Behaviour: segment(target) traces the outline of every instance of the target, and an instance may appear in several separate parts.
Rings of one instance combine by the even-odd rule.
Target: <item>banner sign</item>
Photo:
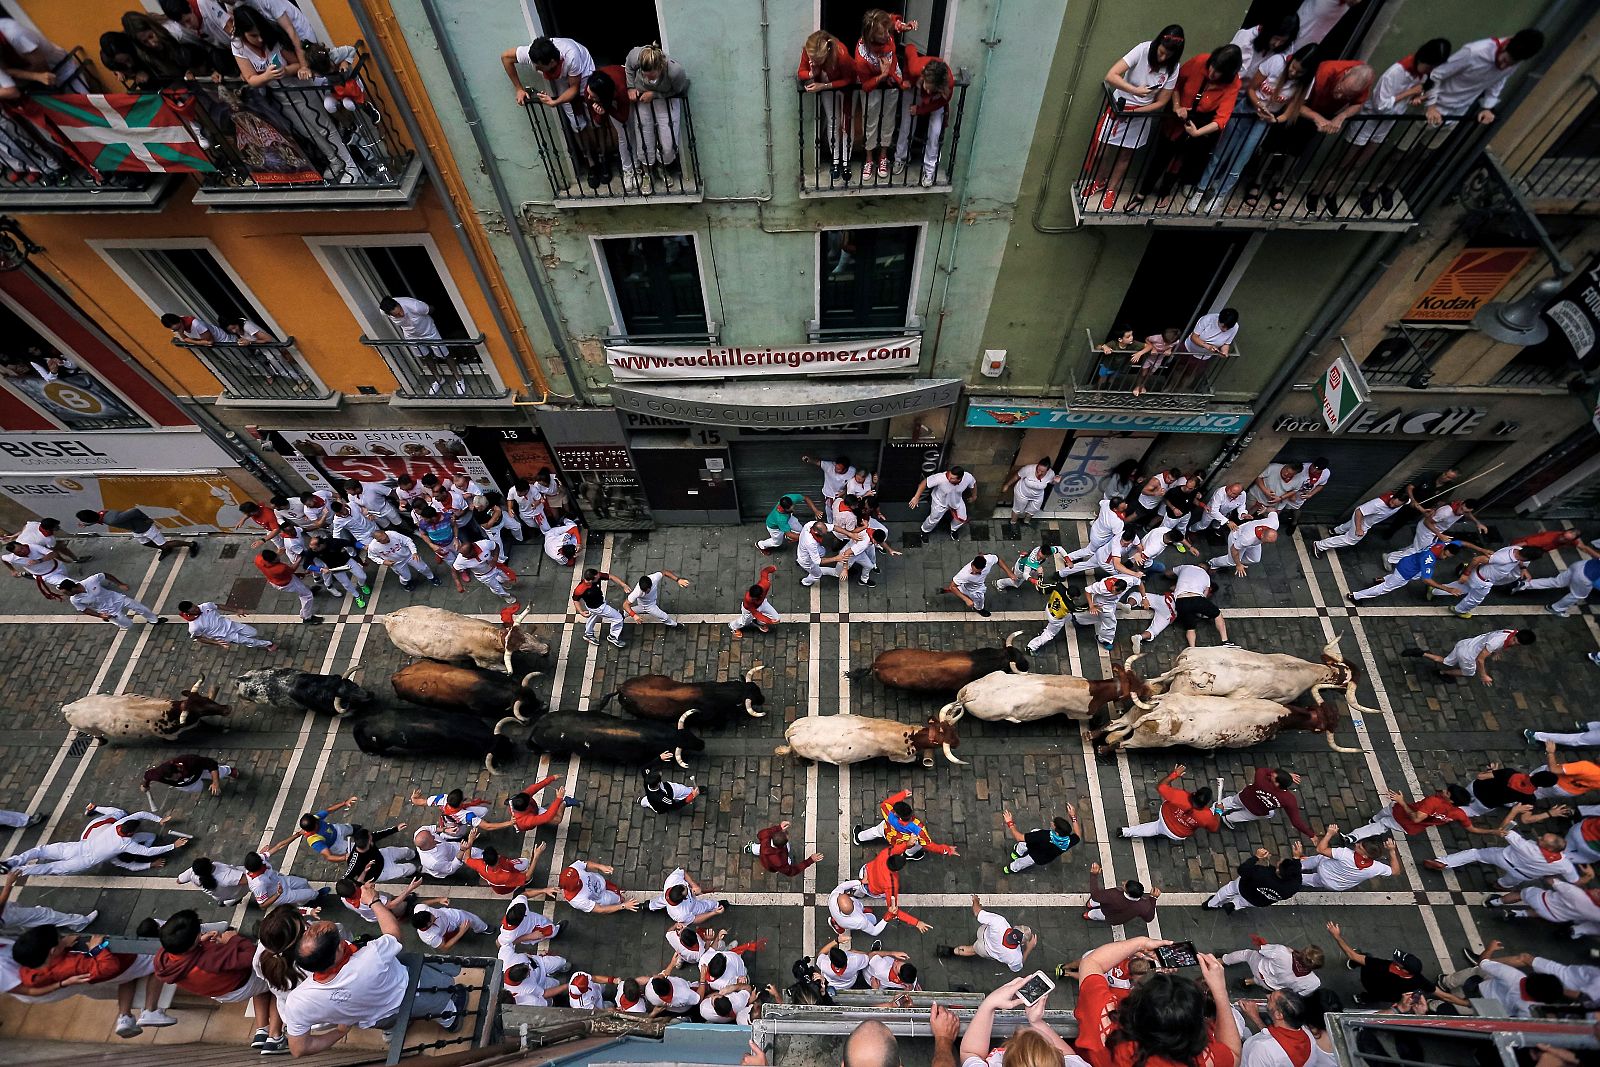
[[[406,475],[417,479],[430,472],[442,478],[463,474],[492,485],[496,482],[486,464],[454,433],[444,429],[415,431],[385,430],[328,431],[293,429],[271,431],[293,452],[284,457],[297,472],[318,490],[329,488],[327,478],[370,480],[382,480]]]
[[[777,375],[798,375],[806,377],[914,370],[920,362],[921,337],[900,337],[861,341],[818,342],[814,345],[779,348],[763,348],[619,345],[606,347],[607,361],[614,379],[621,381],[661,381]]]
[[[1403,316],[1403,321],[1430,323],[1469,323],[1478,311],[1518,274],[1535,252],[1529,248],[1472,248],[1460,252]]]
[[[0,433],[0,473],[127,472],[189,471],[237,465],[236,460],[199,431],[177,431],[170,429],[158,432],[109,432],[86,434],[58,433]]]
[[[1364,376],[1349,355],[1339,355],[1318,380],[1315,391],[1324,422],[1330,432],[1338,432],[1362,412],[1371,395]]]
[[[965,425],[971,427],[1032,428],[1075,429],[1148,433],[1171,432],[1202,433],[1232,433],[1244,427],[1252,415],[1248,412],[1150,413],[1103,411],[1077,411],[1040,405],[1030,407],[972,402],[968,407]]]
[[[1572,360],[1587,370],[1593,369],[1600,360],[1596,344],[1600,334],[1600,255],[1575,276],[1543,313],[1551,329],[1548,344],[1563,346]]]
[[[58,94],[40,93],[27,96],[19,110],[75,158],[97,172],[212,172],[214,168],[191,132],[162,94]]]
[[[119,510],[137,507],[144,511],[165,534],[183,534],[197,532],[229,531],[245,518],[238,505],[250,496],[223,474],[215,473],[152,475],[81,474],[35,475],[0,473],[0,494],[40,517],[51,516],[62,519],[72,528],[71,516],[78,510]]]

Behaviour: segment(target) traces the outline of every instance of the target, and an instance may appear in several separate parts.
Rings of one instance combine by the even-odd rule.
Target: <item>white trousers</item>
[[[1391,809],[1384,809],[1374,816],[1372,820],[1366,824],[1349,832],[1351,838],[1358,841],[1386,834],[1398,834],[1402,837],[1406,836],[1406,832],[1394,817]]]
[[[1240,561],[1248,566],[1259,562],[1262,556],[1262,545],[1258,543],[1240,552]],[[1231,553],[1225,553],[1209,560],[1209,565],[1214,568],[1231,568],[1235,565]]]
[[[800,533],[800,528],[796,520],[791,517],[787,528],[766,527],[769,537],[757,543],[760,548],[771,550],[781,548],[786,540],[789,532]]]
[[[1358,544],[1365,537],[1365,532],[1359,534],[1355,532],[1354,517],[1335,528],[1334,534],[1326,538],[1314,542],[1314,548],[1321,551],[1352,547]],[[1370,530],[1370,523],[1366,529]]]
[[[1057,637],[1069,621],[1069,617],[1065,616],[1061,618],[1049,617],[1043,630],[1033,639],[1028,642],[1027,646],[1030,652],[1037,652]]]
[[[612,641],[619,640],[624,626],[624,618],[618,610],[609,603],[602,603],[599,607],[592,610],[585,622],[584,629],[585,636],[592,638],[596,636],[596,632],[601,625],[609,626],[609,636]]]
[[[1552,741],[1564,747],[1589,747],[1600,746],[1600,721],[1588,721],[1584,731],[1568,733],[1534,731],[1534,739],[1540,742]]]
[[[314,598],[311,590],[297,574],[290,581],[287,585],[274,587],[283,592],[295,595],[299,598],[301,619],[310,619],[314,614]]]
[[[1473,568],[1465,577],[1444,587],[1451,595],[1459,594],[1460,598],[1451,608],[1452,612],[1459,614],[1470,613],[1486,599],[1494,585],[1478,576],[1477,569]]]
[[[801,584],[808,587],[814,585],[824,576],[839,577],[841,570],[841,564],[833,564],[825,567],[821,565],[821,556],[797,556],[797,564],[806,571],[807,576],[801,580]]]
[[[960,508],[953,509],[937,501],[930,501],[930,514],[920,526],[922,533],[931,533],[939,524],[948,512],[951,516],[950,527],[953,534],[968,522],[964,502]]]
[[[1158,814],[1153,820],[1123,829],[1121,836],[1131,838],[1145,838],[1163,836],[1175,841],[1183,841],[1188,839],[1176,835],[1167,825],[1162,817]]]
[[[1397,572],[1390,571],[1378,582],[1363,589],[1352,592],[1351,596],[1356,600],[1372,599],[1400,589],[1408,585],[1410,580],[1403,577]]]
[[[1530,590],[1541,590],[1559,588],[1567,589],[1568,593],[1551,605],[1553,610],[1564,612],[1586,600],[1593,588],[1593,583],[1585,576],[1584,571],[1587,560],[1580,560],[1561,573],[1552,577],[1534,579],[1527,582],[1523,589]]]
[[[159,617],[150,607],[126,595],[118,593],[115,607],[109,613],[111,622],[123,630],[131,629],[131,616],[136,615],[154,624]]]
[[[1224,798],[1221,803],[1222,815],[1222,822],[1229,827],[1236,827],[1257,821],[1272,819],[1276,813],[1276,809],[1264,815],[1258,815],[1246,808],[1237,793]]]
[[[1250,908],[1255,906],[1251,902],[1242,897],[1240,890],[1240,880],[1236,878],[1220,888],[1206,903],[1208,907],[1219,908],[1225,904],[1231,904],[1236,909]]]
[[[1092,606],[1087,610],[1075,613],[1071,616],[1075,623],[1086,625],[1093,623],[1096,628],[1096,636],[1100,643],[1108,646],[1114,643],[1117,630],[1117,606],[1115,602],[1097,608]]]
[[[1153,641],[1171,625],[1175,618],[1175,600],[1169,595],[1145,596],[1152,610],[1153,616],[1145,632],[1149,635],[1146,641]]]
[[[847,915],[834,914],[830,916],[833,924],[846,930],[854,930],[863,932],[875,937],[881,934],[888,925],[888,919],[878,919],[872,912],[857,904],[853,912]]]
[[[781,621],[781,615],[773,608],[768,600],[763,602],[754,614],[741,606],[740,616],[729,625],[730,631],[738,631],[757,624],[768,625],[774,625]]]
[[[390,568],[401,583],[409,585],[418,575],[430,581],[435,580],[432,570],[425,561],[418,557],[414,559],[403,559],[391,564],[385,564]]]
[[[1404,556],[1414,554],[1428,548],[1433,542],[1436,536],[1426,525],[1419,521],[1416,525],[1412,542],[1404,548],[1385,554],[1384,559],[1386,564],[1391,567],[1397,563]]]
[[[681,98],[662,98],[658,96],[649,102],[634,102],[632,123],[637,126],[636,135],[640,143],[640,162],[644,164],[671,164],[677,159],[681,145]]]
[[[485,573],[473,573],[476,580],[487,588],[499,598],[508,603],[516,603],[516,596],[506,589],[506,576],[496,567]]]
[[[1447,868],[1455,868],[1475,862],[1480,862],[1500,868],[1505,874],[1495,883],[1500,887],[1506,889],[1514,888],[1526,882],[1535,880],[1540,875],[1519,873],[1510,860],[1508,854],[1509,850],[1503,846],[1493,848],[1475,848],[1447,854],[1440,859]]]
[[[8,903],[0,920],[0,931],[12,937],[27,929],[47,925],[52,925],[77,931],[83,931],[94,918],[90,915],[62,912],[51,908]]]
[[[910,113],[915,99],[920,96],[920,92],[902,92],[900,126],[895,149],[895,162],[902,165],[908,160],[910,135],[913,123],[922,118],[926,119],[926,140],[922,163],[922,177],[930,183],[935,177],[945,116],[945,108],[933,111],[926,116],[915,116]],[[1042,503],[1042,493],[1031,507],[1017,510],[1029,513],[1035,512]]]
[[[658,603],[646,604],[635,602],[632,607],[635,614],[639,616],[641,621],[645,619],[651,619],[672,627],[680,625],[670,615],[660,608]]]

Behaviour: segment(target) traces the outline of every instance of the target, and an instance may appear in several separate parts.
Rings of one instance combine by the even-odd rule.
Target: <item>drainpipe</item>
[[[466,199],[466,191],[453,165],[448,176],[432,149],[433,139],[426,134],[417,115],[418,106],[427,109],[437,130],[438,120],[415,78],[402,79],[390,59],[390,42],[398,42],[396,52],[406,49],[386,0],[372,0],[386,26],[381,34],[363,3],[351,3],[351,10],[392,97],[402,105],[397,108],[431,182],[439,192],[438,198],[462,247],[479,288],[489,297],[488,304],[497,329],[505,339],[518,370],[524,394],[541,394],[541,403],[553,394],[521,321],[508,321],[505,307],[513,307],[498,268],[492,280],[485,271],[484,258],[493,254],[479,225],[470,233],[456,205],[456,195]],[[402,85],[414,91],[402,92]]]
[[[496,163],[476,104],[467,88],[469,84],[453,44],[444,27],[435,0],[418,0],[452,84],[459,87],[456,95],[493,190],[498,209],[506,221],[522,267],[574,395],[580,403],[590,404],[590,397],[559,324],[559,320],[549,294],[539,280],[539,272],[521,226],[521,220]]]

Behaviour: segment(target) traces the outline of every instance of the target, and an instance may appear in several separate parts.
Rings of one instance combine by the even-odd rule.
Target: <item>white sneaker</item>
[[[439,393],[442,383],[436,379],[430,386],[428,391],[429,395],[435,395]]]
[[[1206,202],[1203,209],[1203,213],[1209,215],[1217,213],[1223,202],[1221,197],[1217,196]]]
[[[799,581],[802,586],[808,587],[816,585],[819,579],[809,578],[809,577]]]
[[[920,180],[920,185],[925,188],[932,187],[935,183],[934,175],[930,174],[924,173]]]
[[[1203,194],[1199,192],[1195,192],[1186,199],[1184,210],[1191,213],[1197,212],[1200,208],[1202,203]]]
[[[174,1025],[178,1022],[176,1018],[160,1009],[142,1011],[136,1023],[141,1027],[164,1027]]]
[[[896,176],[903,174],[907,165],[906,160],[902,159],[897,159],[893,162],[892,173]]]
[[[118,1036],[125,1039],[130,1039],[139,1035],[143,1031],[132,1014],[120,1014],[117,1018],[115,1031]]]

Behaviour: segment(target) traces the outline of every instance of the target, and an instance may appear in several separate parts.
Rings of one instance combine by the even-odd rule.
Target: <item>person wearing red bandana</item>
[[[615,868],[593,861],[578,860],[563,869],[559,877],[558,888],[563,899],[577,910],[594,914],[607,914],[619,911],[637,911],[639,901],[623,899],[621,888],[604,877],[613,873]]]
[[[1198,980],[1183,974],[1157,970],[1144,975],[1127,991],[1113,989],[1104,975],[1137,954],[1173,944],[1167,940],[1137,936],[1105,945],[1086,953],[1078,966],[1080,988],[1075,1013],[1079,1029],[1074,1045],[1092,1067],[1181,1067],[1236,1067],[1243,1043],[1232,1011],[1217,1011],[1214,1020],[1207,1020],[1207,990],[1214,1004],[1226,1004],[1229,999],[1222,965],[1212,954],[1200,953]]]
[[[1564,854],[1566,840],[1558,834],[1548,833],[1540,835],[1537,841],[1531,841],[1509,828],[1504,835],[1506,844],[1500,847],[1470,849],[1447,854],[1441,858],[1425,860],[1423,865],[1430,870],[1439,871],[1472,863],[1483,863],[1500,868],[1504,873],[1497,883],[1502,888],[1509,889],[1549,877],[1583,885],[1593,880],[1594,871],[1586,866],[1581,874],[1577,865]],[[1512,807],[1512,816],[1518,816],[1528,809],[1525,805]]]
[[[855,826],[852,840],[858,845],[875,840],[885,841],[889,846],[906,843],[905,858],[912,861],[922,860],[928,851],[941,855],[960,856],[955,846],[934,843],[923,821],[915,815],[910,801],[911,793],[907,788],[889,796],[880,803],[882,822],[869,828]]]
[[[1312,1058],[1313,1046],[1310,1034],[1302,1028],[1304,1001],[1302,996],[1282,989],[1271,993],[1266,1001],[1265,1028],[1243,1041],[1239,1067],[1307,1067]]]
[[[524,890],[534,865],[547,846],[542,842],[536,846],[531,857],[526,859],[500,855],[492,846],[474,847],[479,831],[479,827],[474,827],[465,840],[461,857],[464,865],[473,870],[500,896],[508,896]]]
[[[1485,906],[1501,908],[1500,917],[1509,920],[1537,917],[1552,923],[1572,925],[1571,934],[1573,938],[1600,936],[1600,888],[1586,889],[1552,877],[1541,886],[1529,886],[1503,894],[1492,895],[1485,900]]]
[[[1172,785],[1187,770],[1186,765],[1179,764],[1157,787],[1163,801],[1156,818],[1142,824],[1121,828],[1120,835],[1123,839],[1162,836],[1175,841],[1185,841],[1201,829],[1214,832],[1220,829],[1221,822],[1216,812],[1211,809],[1213,794],[1211,788],[1203,786],[1191,792]]]
[[[1313,553],[1319,558],[1327,551],[1353,547],[1359,543],[1374,526],[1398,512],[1407,505],[1403,489],[1384,493],[1359,505],[1348,520],[1335,528],[1333,534],[1313,543]]]
[[[1344,938],[1339,924],[1329,921],[1326,928],[1345,957],[1347,966],[1358,971],[1363,992],[1352,997],[1355,1003],[1366,1007],[1387,1008],[1420,994],[1429,998],[1440,999],[1461,1009],[1470,1006],[1464,998],[1438,987],[1436,983],[1424,974],[1422,962],[1415,954],[1403,949],[1395,949],[1389,959],[1356,949]]]
[[[539,798],[543,790],[560,779],[560,775],[550,775],[529,785],[519,792],[507,798],[506,804],[510,812],[510,818],[503,821],[482,823],[484,831],[511,828],[523,834],[557,821],[565,808],[578,806],[582,803],[578,799],[567,796],[559,787],[555,792],[548,807],[542,806]]]
[[[1582,997],[1579,993],[1569,995],[1561,977],[1548,973],[1528,974],[1507,962],[1492,958],[1503,946],[1499,940],[1491,940],[1486,944],[1475,965],[1444,976],[1439,984],[1443,988],[1462,993],[1471,999],[1486,998],[1498,1003],[1510,1018],[1532,1018],[1536,1007],[1565,1004]]]
[[[1453,823],[1462,827],[1470,834],[1479,834],[1499,837],[1516,816],[1509,813],[1498,827],[1478,827],[1473,824],[1470,816],[1453,802],[1446,791],[1442,790],[1417,801],[1408,801],[1402,793],[1390,791],[1392,806],[1377,813],[1370,822],[1343,835],[1347,841],[1359,841],[1389,833],[1398,833],[1410,836],[1422,833],[1431,827],[1444,827]]]
[[[1338,824],[1330,824],[1316,843],[1316,854],[1302,860],[1302,888],[1332,891],[1348,891],[1369,880],[1393,874],[1398,865],[1397,847],[1392,838],[1367,840],[1350,847],[1331,847],[1330,842],[1339,829]],[[1387,862],[1380,862],[1377,857],[1385,853]]]

